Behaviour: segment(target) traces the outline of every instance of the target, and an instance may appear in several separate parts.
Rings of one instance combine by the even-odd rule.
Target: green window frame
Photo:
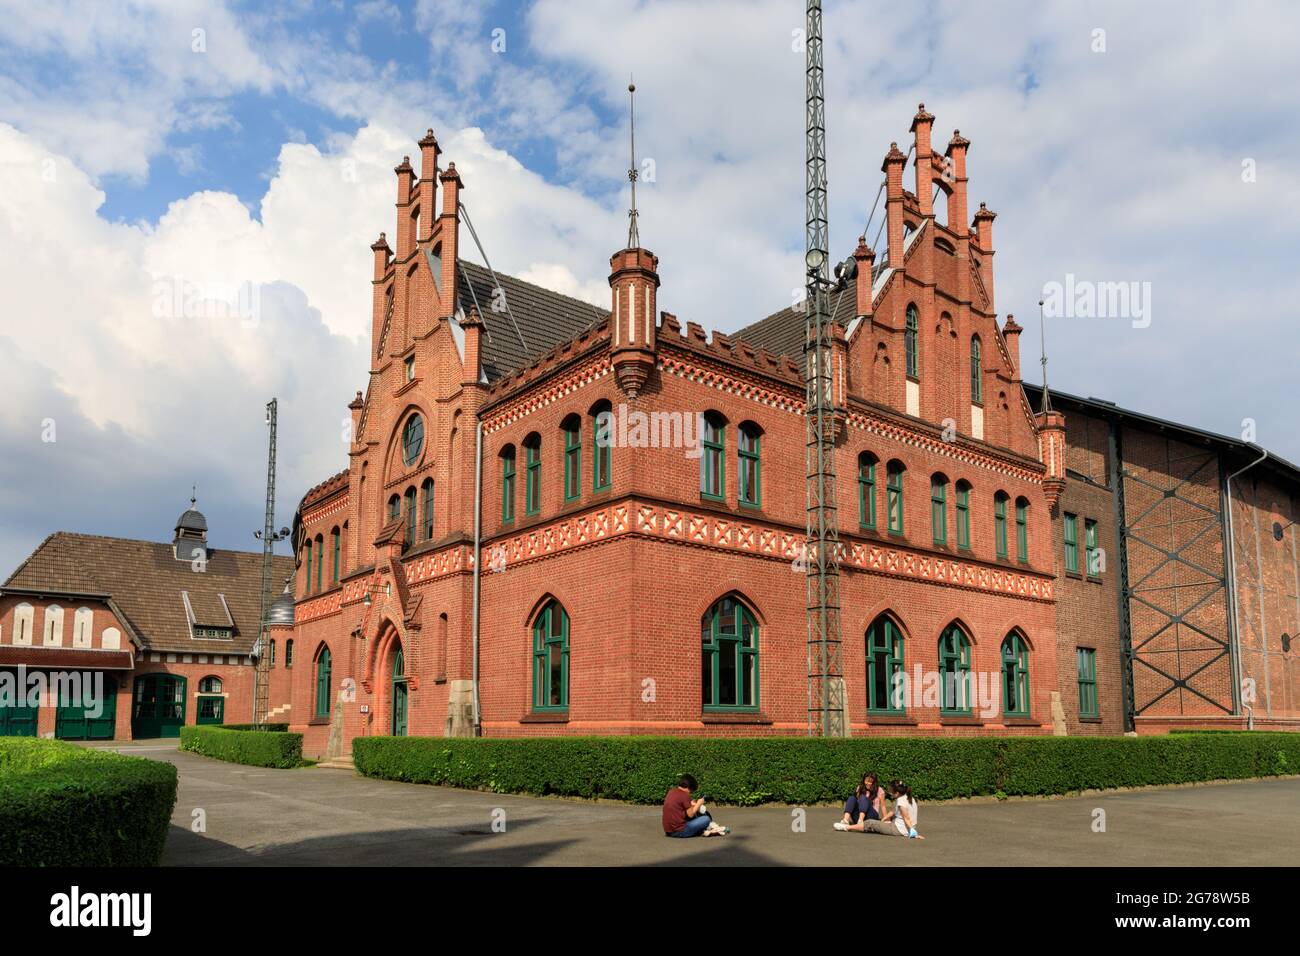
[[[958,482],[956,488],[956,524],[957,548],[969,550],[971,546],[970,535],[970,486],[964,482]]]
[[[516,477],[516,452],[513,445],[507,445],[501,452],[502,471],[501,488],[502,488],[501,515],[502,523],[509,523],[513,521],[515,515]]]
[[[1065,513],[1063,517],[1063,530],[1065,553],[1065,568],[1067,572],[1079,572],[1078,532],[1077,517],[1074,513]]]
[[[1017,632],[1013,632],[1004,639],[1001,647],[1003,712],[1007,716],[1019,717],[1030,716],[1029,690],[1028,647],[1023,637]]]
[[[416,542],[417,524],[417,492],[413,485],[406,490],[404,498],[404,503],[406,527],[406,538],[403,550],[409,549]]]
[[[325,563],[324,552],[324,540],[323,535],[318,534],[315,539],[318,558],[316,563],[314,588],[317,593],[323,590],[323,568]]]
[[[703,434],[701,438],[702,447],[700,492],[702,498],[719,501],[725,501],[725,422],[715,413],[710,412],[705,415]]]
[[[977,334],[971,337],[970,356],[971,400],[973,404],[982,405],[982,350],[980,338]]]
[[[876,528],[876,470],[877,460],[870,453],[864,452],[859,455],[858,468],[859,523],[862,528],[872,529]]]
[[[593,491],[601,491],[612,486],[612,448],[613,434],[612,410],[607,407],[598,407],[592,416],[592,446],[593,450],[592,461]]]
[[[871,623],[866,636],[866,674],[868,694],[868,713],[897,715],[905,713],[905,705],[900,684],[895,677],[904,671],[904,643],[902,631],[894,620],[886,615]]]
[[[334,528],[331,532],[332,567],[331,582],[332,585],[337,585],[340,580],[340,560],[341,556],[340,541],[340,533],[338,528]]]
[[[938,647],[939,670],[941,678],[941,714],[954,715],[971,715],[973,695],[971,684],[971,645],[968,637],[959,625],[951,624],[941,635]]]
[[[1006,558],[1008,553],[1007,520],[1006,508],[1008,497],[1000,492],[995,495],[994,508],[995,538],[995,549],[997,558]]]
[[[1095,649],[1081,647],[1076,650],[1077,662],[1079,713],[1080,718],[1096,718],[1100,717],[1096,681],[1096,653]]]
[[[1097,521],[1089,519],[1085,519],[1085,550],[1086,572],[1089,577],[1096,578],[1101,577],[1100,551],[1098,543]]]
[[[579,499],[581,494],[581,422],[577,416],[570,416],[563,425],[564,439],[564,497],[566,502]]]
[[[891,461],[887,467],[886,499],[887,509],[887,528],[890,534],[901,536],[904,532],[904,477],[905,469],[900,461]]]
[[[757,711],[759,706],[759,630],[755,615],[735,597],[725,597],[714,604],[704,616],[701,629],[701,677],[702,707],[705,712],[728,711]]]
[[[918,338],[919,324],[919,313],[915,304],[909,304],[906,311],[905,340],[906,375],[913,379],[919,379]]]
[[[422,523],[421,534],[422,540],[430,540],[433,536],[435,513],[435,481],[431,478],[426,478],[421,486],[422,508]]]
[[[525,514],[530,516],[539,514],[540,508],[541,474],[540,436],[533,435],[531,440],[525,439],[526,459],[525,466],[526,470],[525,481]]]
[[[310,594],[312,590],[313,572],[313,544],[312,540],[308,539],[305,545],[305,585],[304,594]]]
[[[569,699],[569,619],[567,613],[559,603],[552,599],[540,612],[533,625],[533,710],[541,712],[567,711]]]
[[[947,542],[946,497],[947,481],[941,476],[933,476],[931,482],[931,512],[933,543],[938,546],[945,546]]]
[[[316,676],[315,717],[320,718],[330,717],[332,705],[331,692],[332,661],[329,647],[323,645],[316,662]]]
[[[293,639],[288,639],[285,644],[284,667],[288,668],[292,667],[293,661],[293,651],[294,643]]]
[[[738,431],[738,504],[756,507],[761,506],[761,435],[756,426],[747,423],[741,425]]]
[[[1028,543],[1027,530],[1028,502],[1022,498],[1016,500],[1016,528],[1017,558],[1020,563],[1028,563]]]

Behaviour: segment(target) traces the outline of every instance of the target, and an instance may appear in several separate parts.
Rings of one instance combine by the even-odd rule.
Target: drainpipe
[[[475,451],[474,526],[474,556],[472,598],[472,690],[473,736],[482,737],[479,685],[480,598],[481,584],[481,526],[482,520],[481,503],[482,481],[482,420],[476,424]]]
[[[1235,542],[1231,483],[1233,479],[1263,462],[1269,455],[1269,451],[1249,442],[1247,446],[1261,453],[1260,457],[1228,476],[1225,482],[1227,520],[1227,553],[1226,557],[1228,594],[1229,606],[1231,610],[1230,626],[1232,631],[1230,646],[1231,667],[1233,676],[1233,699],[1240,709],[1241,680],[1236,579]],[[1253,708],[1248,708],[1248,726],[1253,726]]]

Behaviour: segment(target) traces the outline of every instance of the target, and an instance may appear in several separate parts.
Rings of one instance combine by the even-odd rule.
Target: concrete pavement
[[[1300,857],[1300,779],[1269,780],[1105,794],[1060,799],[920,804],[920,829],[926,841],[834,832],[838,808],[808,807],[804,832],[797,832],[795,807],[715,808],[714,817],[734,829],[728,837],[670,841],[661,834],[659,807],[493,794],[365,779],[349,771],[321,769],[271,770],[229,764],[177,751],[173,742],[115,744],[112,749],[176,763],[180,771],[180,789],[163,865],[422,865],[426,866],[525,865],[954,865],[1174,865],[1294,865]],[[1105,811],[1106,832],[1093,832],[1095,809]],[[202,809],[206,832],[192,832],[195,809]]]

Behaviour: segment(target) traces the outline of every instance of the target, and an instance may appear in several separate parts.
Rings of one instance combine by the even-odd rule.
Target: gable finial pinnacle
[[[629,228],[627,248],[640,248],[640,243],[638,223],[638,213],[636,203],[636,184],[638,177],[635,150],[635,114],[634,99],[636,87],[631,76],[628,87],[629,97],[630,131],[630,163],[628,173],[631,192],[631,206],[629,210]]]

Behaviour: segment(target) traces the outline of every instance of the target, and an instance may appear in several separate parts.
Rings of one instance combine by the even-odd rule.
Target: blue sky
[[[622,0],[468,4],[451,0],[256,3],[147,0],[118,4],[0,0],[0,375],[11,397],[0,406],[0,575],[55,529],[162,539],[196,483],[218,547],[249,547],[260,519],[265,447],[261,408],[272,394],[282,403],[282,521],[305,489],[344,466],[338,425],[365,378],[371,241],[393,227],[393,168],[430,126],[466,180],[465,201],[496,269],[603,302],[608,257],[626,235],[626,79],[638,81],[638,148],[657,174],[639,190],[642,241],[661,258],[661,307],[705,326],[730,332],[787,304],[800,281],[803,233],[803,61],[792,36],[803,24],[802,4],[788,0]],[[1300,461],[1293,418],[1300,185],[1290,171],[1300,146],[1300,85],[1293,82],[1300,11],[1285,3],[937,2],[900,5],[868,0],[826,0],[830,233],[838,251],[851,250],[880,184],[880,160],[894,139],[906,152],[915,104],[925,101],[941,144],[958,128],[970,139],[970,201],[994,208],[998,311],[1023,323],[1026,366],[1039,351],[1036,306],[1046,282],[1150,282],[1153,321],[1141,328],[1126,319],[1049,319],[1052,385],[1234,436],[1253,421],[1258,442]],[[200,287],[211,298],[247,282],[262,290],[256,324],[158,307],[176,281]]]

